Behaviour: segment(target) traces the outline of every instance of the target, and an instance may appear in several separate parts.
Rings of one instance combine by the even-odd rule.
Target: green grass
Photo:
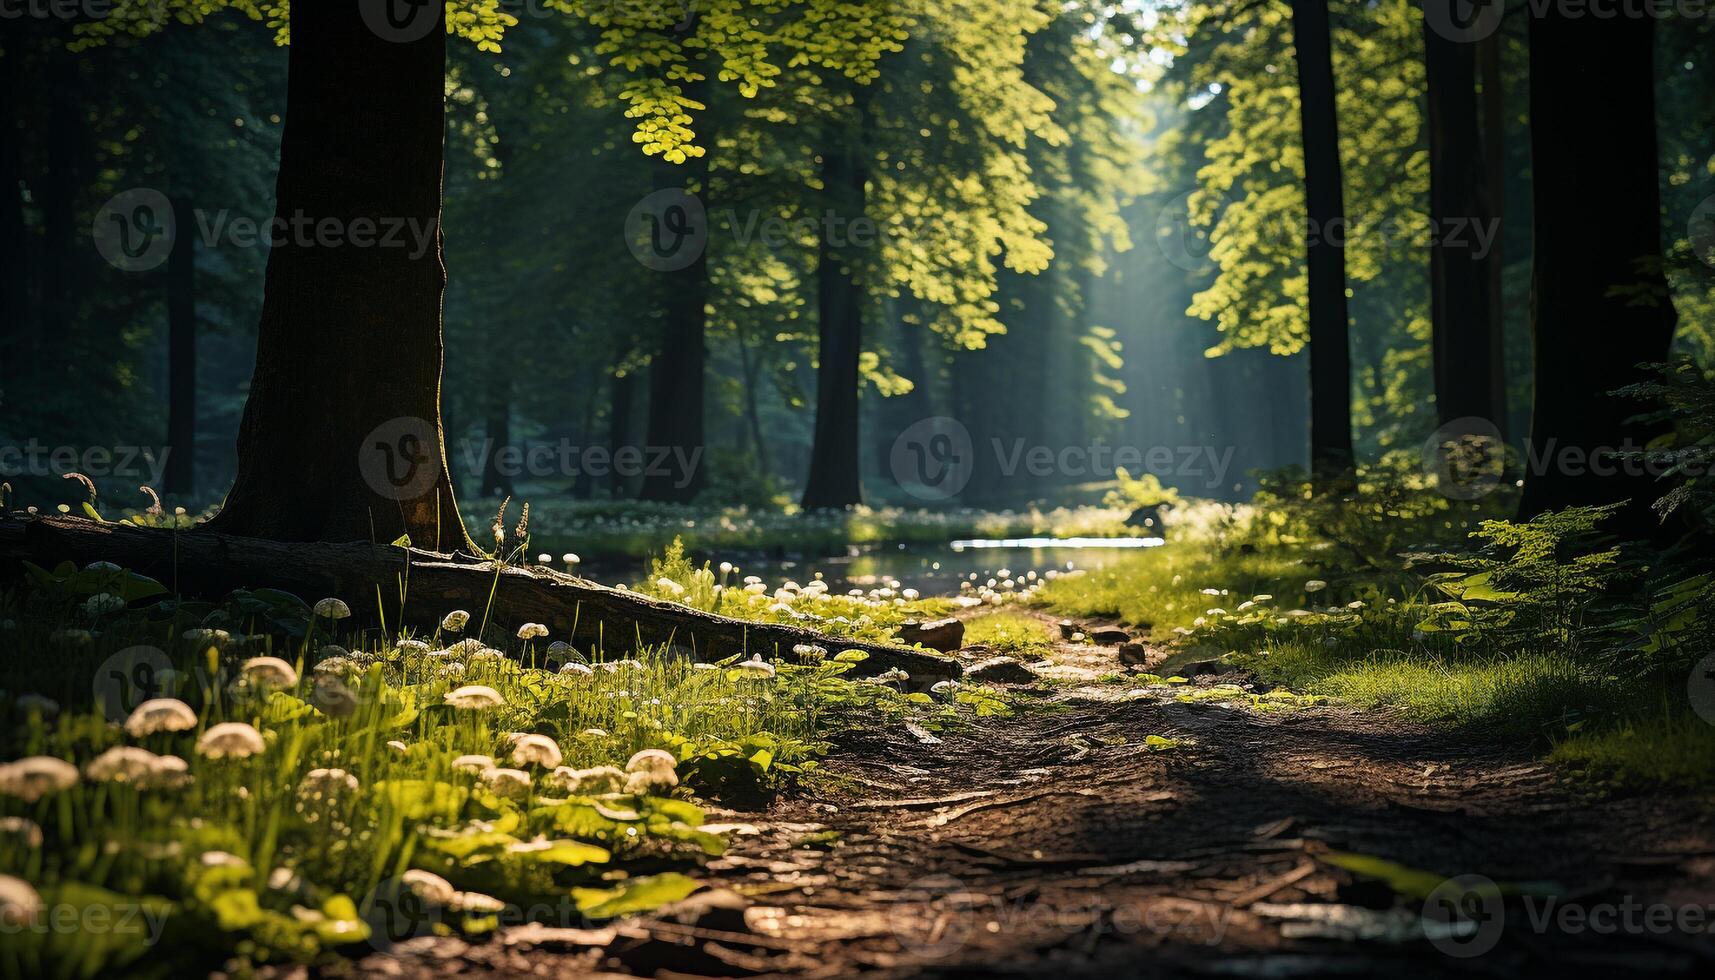
[[[687,893],[698,863],[724,850],[723,836],[705,829],[699,797],[764,792],[812,771],[832,734],[879,718],[910,716],[933,725],[957,709],[843,677],[854,655],[831,655],[814,666],[698,666],[653,649],[623,651],[629,659],[563,674],[548,658],[577,660],[577,654],[513,636],[522,624],[490,624],[483,643],[451,630],[402,641],[341,634],[290,595],[242,592],[220,604],[178,603],[151,581],[117,569],[92,567],[44,576],[26,592],[0,596],[9,694],[0,705],[6,764],[0,772],[0,872],[32,887],[44,907],[62,905],[100,915],[143,901],[163,918],[172,942],[27,929],[0,959],[0,974],[29,975],[108,971],[169,949],[184,962],[308,960],[327,950],[368,950],[374,913],[399,909],[398,882],[407,871],[431,872],[463,896],[404,900],[445,929],[479,933],[495,927],[498,909],[556,908],[576,922],[644,909]],[[142,694],[101,711],[104,686],[118,696],[139,680],[153,686],[146,694],[182,700],[188,729],[133,733],[120,726]],[[647,748],[670,755],[672,778],[577,776],[571,771],[626,766]],[[262,738],[252,755],[215,757],[200,740],[224,723],[248,726]],[[89,764],[112,749],[143,750],[141,779],[114,778]],[[492,691],[493,705],[462,708],[455,690],[475,685]],[[513,754],[519,733],[541,736],[534,758]],[[492,759],[467,772],[453,762],[468,754]],[[170,780],[163,758],[182,760],[183,778]],[[53,787],[45,793],[28,773],[40,769]],[[252,662],[264,654],[290,666]]]
[[[1715,726],[1686,712],[1667,709],[1627,724],[1589,732],[1576,732],[1555,745],[1550,758],[1567,766],[1583,770],[1591,778],[1630,788],[1668,787],[1689,790],[1715,789]]]
[[[1017,611],[1004,611],[983,616],[966,621],[964,645],[986,645],[1002,652],[1028,658],[1042,658],[1053,652],[1054,640],[1048,626],[1036,618]]]

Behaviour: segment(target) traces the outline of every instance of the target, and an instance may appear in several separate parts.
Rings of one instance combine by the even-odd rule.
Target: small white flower
[[[484,914],[496,914],[505,910],[506,905],[498,899],[482,893],[472,892],[456,892],[448,906],[456,911]]]
[[[720,574],[728,575],[735,569],[731,562],[726,561],[722,561],[718,567]]]
[[[760,655],[755,655],[750,659],[736,665],[736,669],[740,671],[748,678],[763,680],[773,679],[776,675],[776,667],[760,659]]]
[[[561,666],[558,672],[561,676],[580,678],[593,677],[595,671],[586,664],[575,662],[567,662]]]
[[[531,787],[531,779],[528,773],[520,769],[495,767],[485,770],[481,775],[482,781],[487,788],[498,796],[509,799],[522,799],[528,795]]]
[[[197,717],[190,707],[180,700],[169,698],[160,698],[146,701],[136,707],[124,722],[124,729],[131,737],[143,737],[157,733],[187,731],[196,727]]]
[[[327,716],[331,718],[348,718],[356,712],[359,703],[355,694],[340,678],[330,674],[317,676],[311,699],[313,704]]]
[[[444,617],[441,624],[442,631],[452,633],[460,633],[467,627],[470,617],[470,613],[463,610],[454,610]]]
[[[599,795],[618,792],[623,789],[628,778],[626,773],[613,766],[603,766],[580,770],[562,766],[557,768],[547,778],[550,784],[565,792],[587,795]]]
[[[210,758],[244,758],[265,752],[266,744],[262,735],[251,725],[241,722],[222,722],[207,729],[197,742],[196,752]]]
[[[549,636],[549,630],[545,625],[537,623],[524,623],[517,631],[518,639],[526,641]]]
[[[481,685],[467,685],[444,694],[445,703],[459,710],[477,710],[498,707],[505,703],[503,698],[494,688]]]
[[[426,901],[443,906],[450,905],[455,901],[456,891],[447,880],[429,871],[418,869],[410,869],[400,876],[401,883],[416,895]]]
[[[402,755],[408,754],[409,746],[403,740],[389,740],[386,744],[388,748]]]
[[[468,754],[453,759],[451,764],[453,768],[466,771],[481,772],[494,767],[494,759],[488,755]]]
[[[0,795],[16,797],[27,803],[33,803],[48,795],[66,790],[77,783],[79,776],[77,768],[65,760],[49,756],[32,756],[0,766]]]
[[[306,773],[297,787],[297,794],[300,799],[311,800],[338,798],[357,791],[360,786],[359,780],[353,775],[340,768],[316,768]]]
[[[261,656],[248,659],[241,665],[241,675],[249,684],[264,691],[294,687],[299,681],[298,675],[293,666],[282,658],[271,656]]]
[[[98,755],[84,766],[84,775],[90,780],[139,783],[144,781],[154,772],[157,755],[145,749],[131,746],[115,746]]]
[[[34,922],[43,907],[39,894],[26,880],[8,875],[0,875],[0,924],[9,927],[20,927]]]
[[[43,837],[40,826],[26,818],[15,816],[0,818],[0,833],[15,835],[20,838],[25,846],[31,848],[41,848]]]
[[[512,760],[520,766],[535,765],[547,768],[553,768],[561,765],[562,755],[557,744],[547,736],[539,734],[524,734],[513,742]]]
[[[666,594],[673,597],[680,597],[684,595],[686,590],[681,584],[667,577],[661,577],[656,580],[656,584],[659,589]]]
[[[351,611],[349,607],[343,600],[336,598],[324,598],[316,603],[313,609],[315,616],[333,620],[345,619],[351,617]]]
[[[242,858],[229,852],[217,850],[202,852],[199,857],[199,863],[205,867],[214,868],[236,868],[249,869],[249,863]]]
[[[1322,580],[1311,579],[1304,584],[1304,591],[1308,593],[1313,593],[1321,591],[1327,587],[1327,583]]]

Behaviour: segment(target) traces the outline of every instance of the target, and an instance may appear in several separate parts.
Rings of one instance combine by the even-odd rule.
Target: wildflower
[[[560,676],[577,677],[593,677],[594,673],[593,669],[586,664],[575,662],[567,662],[561,666],[558,672]]]
[[[39,714],[44,717],[50,717],[57,714],[59,710],[59,706],[57,702],[40,694],[30,693],[19,696],[15,702],[18,709],[24,714]]]
[[[302,800],[317,800],[340,797],[357,791],[360,785],[359,780],[353,775],[342,769],[334,768],[318,768],[307,772],[297,787],[297,795]]]
[[[441,624],[441,631],[452,633],[460,633],[467,627],[470,617],[469,612],[462,610],[454,610],[444,617]]]
[[[40,826],[27,818],[16,816],[0,818],[0,833],[15,835],[20,838],[26,847],[33,848],[38,848],[42,845],[43,836]]]
[[[275,867],[270,873],[267,882],[269,890],[291,893],[297,893],[303,891],[303,878],[288,867]]]
[[[531,779],[528,773],[520,769],[493,767],[482,772],[481,778],[485,786],[498,796],[508,799],[522,799],[528,795],[531,787]]]
[[[827,650],[821,646],[810,644],[798,644],[793,647],[793,653],[802,661],[810,663],[818,663],[826,658]]]
[[[146,788],[176,789],[188,784],[192,779],[187,761],[175,755],[162,755],[155,758],[151,771],[148,775],[145,782],[140,785]]]
[[[1313,593],[1318,592],[1326,588],[1327,584],[1325,581],[1313,579],[1307,581],[1304,585],[1304,591],[1308,593]]]
[[[16,797],[27,803],[33,803],[48,795],[66,790],[75,785],[79,778],[77,768],[64,760],[49,756],[32,756],[0,766],[0,795]]]
[[[126,608],[128,602],[119,596],[109,593],[101,593],[92,596],[85,601],[83,605],[84,612],[89,616],[96,617],[118,612]]]
[[[197,717],[190,707],[180,700],[169,698],[159,698],[146,701],[134,708],[124,724],[124,729],[131,737],[143,737],[164,732],[175,732],[191,730],[197,725]]]
[[[402,755],[407,754],[409,749],[408,744],[401,740],[389,740],[386,744],[388,748]]]
[[[455,758],[451,764],[453,768],[466,771],[481,772],[494,767],[494,759],[488,755],[467,754]]]
[[[7,875],[0,875],[0,924],[9,927],[18,927],[34,921],[42,909],[42,902],[34,887],[22,879]]]
[[[430,652],[431,648],[427,642],[417,639],[406,639],[398,641],[396,648],[399,652],[409,654],[426,655]]]
[[[527,641],[549,636],[549,631],[545,625],[537,623],[525,623],[517,631],[518,639]]]
[[[317,676],[311,702],[329,718],[344,718],[355,714],[359,702],[353,691],[335,675]]]
[[[199,739],[196,746],[197,753],[215,759],[227,757],[244,758],[262,753],[266,747],[263,737],[252,725],[240,722],[224,722],[210,727]]]
[[[667,577],[659,577],[655,583],[660,590],[671,597],[679,597],[685,594],[685,588],[677,582]]]
[[[962,686],[959,682],[951,680],[944,680],[931,685],[930,694],[944,698],[951,699]]]
[[[108,781],[138,783],[145,782],[155,769],[157,755],[145,749],[129,746],[116,746],[106,750],[84,765],[84,775],[91,780],[103,782]]]
[[[553,768],[559,766],[562,760],[562,754],[557,744],[545,735],[537,734],[524,734],[513,742],[512,760],[520,766],[537,765],[546,768]]]
[[[606,730],[598,728],[587,728],[580,733],[584,736],[591,738],[606,738],[610,735]]]
[[[462,676],[465,670],[465,665],[461,662],[454,661],[441,666],[436,673],[436,677],[441,679],[454,678]]]
[[[564,791],[590,795],[599,795],[617,792],[623,789],[628,775],[614,766],[602,766],[581,770],[560,766],[548,777],[550,782]]]
[[[293,666],[281,658],[270,656],[252,657],[243,663],[241,670],[242,677],[251,685],[263,691],[293,687],[298,683],[298,675]]]
[[[920,595],[919,591],[915,589],[906,589],[901,592],[901,596],[908,601],[915,601],[919,599]]]
[[[324,598],[316,603],[313,610],[315,616],[332,620],[339,620],[351,617],[351,611],[349,607],[343,600],[336,598]]]
[[[751,679],[764,680],[773,679],[776,675],[776,667],[760,659],[760,653],[750,659],[738,664],[736,668]]]
[[[488,648],[480,639],[468,638],[449,645],[445,653],[450,656],[467,656]]]
[[[729,574],[734,571],[734,567],[731,562],[723,561],[718,566],[720,572],[723,576]]]
[[[479,685],[466,685],[444,695],[445,703],[459,710],[476,710],[502,706],[505,702],[501,695],[491,687]]]
[[[406,870],[400,879],[401,883],[421,899],[439,905],[449,905],[453,903],[457,893],[451,884],[445,879],[429,871],[418,869]]]
[[[677,785],[676,760],[671,754],[659,749],[645,749],[633,755],[626,765],[627,777],[624,791],[631,793],[644,794],[659,789],[667,789]]]

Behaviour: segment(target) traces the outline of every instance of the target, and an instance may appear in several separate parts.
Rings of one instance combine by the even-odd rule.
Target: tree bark
[[[1532,324],[1535,388],[1529,452],[1545,464],[1530,466],[1521,503],[1523,518],[1568,506],[1633,501],[1620,515],[1615,530],[1642,534],[1657,526],[1647,507],[1662,491],[1650,476],[1593,456],[1605,450],[1640,449],[1658,429],[1626,421],[1645,406],[1609,393],[1645,376],[1635,365],[1668,359],[1677,319],[1664,275],[1653,61],[1654,22],[1646,18],[1591,19],[1550,12],[1530,20],[1530,53],[1535,242]]]
[[[823,226],[821,230],[817,278],[819,330],[816,415],[810,468],[802,503],[807,509],[841,508],[862,503],[859,450],[859,386],[865,292],[859,277],[859,256],[850,239],[851,223],[864,213],[867,173],[860,144],[849,136],[824,149],[821,166]]]
[[[19,375],[20,352],[29,339],[29,251],[21,191],[22,173],[20,119],[22,112],[22,46],[15,41],[0,58],[0,351],[6,352],[0,359],[0,405],[10,406],[16,396],[13,386]]]
[[[662,326],[659,346],[651,362],[646,457],[666,451],[664,466],[649,466],[640,488],[641,499],[681,503],[690,502],[704,486],[703,452],[705,448],[704,381],[706,362],[706,306],[708,290],[707,251],[683,269],[657,272],[662,300]],[[680,165],[655,162],[654,185],[656,190],[684,187],[693,182],[706,200],[708,183],[707,155]],[[690,96],[702,100],[695,85]]]
[[[441,305],[445,281],[440,232],[445,34],[440,24],[412,42],[384,39],[365,25],[356,4],[300,4],[293,9],[288,85],[289,115],[282,141],[275,213],[286,229],[270,251],[254,375],[239,434],[237,479],[215,526],[223,532],[287,541],[393,540],[403,534],[424,547],[469,548],[447,471],[440,408],[443,351]],[[335,229],[331,240],[317,234],[321,228]]]
[[[386,627],[432,631],[451,608],[489,608],[491,624],[508,634],[527,621],[546,625],[553,636],[613,659],[632,655],[641,646],[671,646],[705,661],[746,653],[793,660],[795,644],[817,644],[832,654],[852,648],[870,654],[853,672],[860,677],[899,667],[920,687],[961,675],[958,661],[922,650],[839,640],[797,627],[741,621],[603,586],[542,567],[495,567],[493,563],[367,542],[302,544],[240,537],[202,530],[181,533],[59,517],[26,521],[0,519],[0,570],[15,573],[19,560],[43,563],[110,561],[161,581],[177,594],[218,598],[237,588],[278,588],[311,602],[330,596],[346,600],[359,627],[381,626],[377,596],[383,597]],[[401,581],[409,584],[403,602],[398,599]]]
[[[1350,343],[1348,331],[1344,239],[1346,231],[1328,0],[1292,0],[1292,24],[1300,89],[1307,208],[1311,237],[1307,253],[1311,421],[1310,428],[1310,457],[1312,472],[1325,482],[1342,483],[1351,472],[1354,462],[1351,422]]]
[[[163,477],[163,489],[168,495],[189,496],[195,492],[197,388],[197,322],[195,280],[195,217],[188,200],[176,196],[173,203],[177,231],[167,263],[168,379],[167,457]]]
[[[1499,426],[1504,424],[1504,401],[1497,402],[1503,383],[1498,308],[1493,305],[1492,282],[1497,259],[1490,251],[1495,209],[1491,200],[1484,133],[1478,109],[1478,45],[1446,37],[1426,20],[1424,29],[1430,162],[1432,345],[1434,382],[1439,420],[1443,425],[1462,418],[1478,418]]]
[[[1495,229],[1492,247],[1484,262],[1485,287],[1488,291],[1491,317],[1490,358],[1495,367],[1490,379],[1493,387],[1491,401],[1497,414],[1493,420],[1504,440],[1512,430],[1510,422],[1511,404],[1507,366],[1505,283],[1507,217],[1506,170],[1506,94],[1502,71],[1502,33],[1498,30],[1478,43],[1478,67],[1481,86],[1482,144],[1488,202]]]

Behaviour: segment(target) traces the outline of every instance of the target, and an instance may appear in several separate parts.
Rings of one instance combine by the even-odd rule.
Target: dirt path
[[[602,933],[525,927],[478,947],[437,940],[359,964],[384,973],[537,974],[595,971],[650,975],[1166,975],[1190,972],[1234,976],[1528,974],[1580,965],[1610,974],[1708,974],[1715,956],[1715,809],[1710,799],[1590,797],[1516,747],[1324,705],[1262,713],[1241,702],[1181,702],[1176,690],[1108,684],[1047,686],[1034,707],[927,742],[903,729],[874,730],[846,739],[827,769],[839,778],[812,797],[783,801],[765,813],[716,812],[712,819],[740,825],[732,850],[703,876],[744,896],[729,908],[702,905]],[[1093,672],[1114,652],[1079,646],[1062,652]],[[1353,865],[1368,858],[1394,862],[1395,886]],[[1427,894],[1448,876],[1483,875],[1509,895],[1469,878]],[[1174,749],[1148,751],[1149,734],[1177,740]]]

